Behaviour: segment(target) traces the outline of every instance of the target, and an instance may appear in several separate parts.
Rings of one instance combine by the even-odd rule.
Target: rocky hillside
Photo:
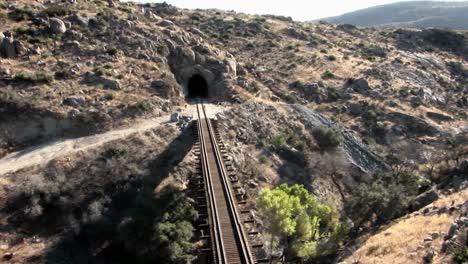
[[[352,24],[358,26],[398,27],[435,28],[446,28],[464,30],[468,30],[468,20],[465,15],[468,11],[468,2],[464,1],[455,2],[445,1],[408,1],[372,7],[348,13],[339,16],[322,19],[325,21],[337,24]]]
[[[184,10],[165,4],[143,4],[85,0],[59,2],[22,0],[0,4],[0,145],[0,156],[31,151],[42,143],[91,135],[129,126],[141,120],[180,112],[191,99],[193,78],[206,89],[207,101],[221,105],[225,111],[217,114],[218,126],[252,208],[261,189],[274,187],[282,183],[303,185],[309,193],[336,209],[344,230],[330,248],[309,256],[308,261],[314,263],[352,262],[363,254],[390,262],[393,257],[387,246],[370,250],[373,234],[435,206],[447,197],[457,197],[456,204],[447,206],[443,221],[434,219],[439,214],[427,213],[427,228],[421,234],[450,229],[451,224],[461,218],[442,251],[442,241],[408,249],[400,263],[425,259],[458,261],[466,241],[466,206],[468,135],[467,113],[468,101],[468,33],[437,29],[373,29],[342,25],[297,22],[284,17],[249,15],[217,10]],[[195,169],[191,131],[185,124],[167,123],[148,131],[89,150],[57,158],[46,165],[35,166],[0,176],[0,253],[5,261],[32,263],[183,263],[197,259],[198,251],[203,245],[194,229],[197,217],[191,178]],[[269,236],[260,216],[254,215],[262,239]],[[289,253],[287,243],[279,243],[278,252]]]

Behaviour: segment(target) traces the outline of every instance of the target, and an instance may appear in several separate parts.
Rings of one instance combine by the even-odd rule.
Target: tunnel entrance
[[[188,90],[188,97],[191,98],[199,97],[206,98],[209,96],[208,89],[208,85],[206,80],[200,75],[196,74],[190,78],[187,86]]]

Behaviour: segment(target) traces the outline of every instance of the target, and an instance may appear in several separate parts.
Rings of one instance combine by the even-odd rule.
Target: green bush
[[[260,193],[257,203],[258,212],[262,219],[265,227],[270,236],[270,249],[271,251],[281,243],[287,241],[290,243],[284,243],[286,248],[285,255],[290,256],[308,259],[318,256],[324,256],[334,254],[345,234],[343,226],[339,223],[339,214],[334,207],[321,203],[316,197],[312,195],[301,185],[291,185],[283,184],[274,189],[263,189]]]
[[[331,128],[323,127],[318,127],[312,130],[312,134],[315,139],[317,144],[322,152],[329,151],[333,150],[340,145],[342,139],[339,132],[336,130]]]
[[[42,12],[46,17],[59,17],[66,16],[70,14],[71,14],[71,9],[69,6],[61,5],[55,5],[50,7],[49,7]]]
[[[113,146],[110,148],[105,152],[106,156],[111,157],[123,157],[128,155],[129,150],[128,146],[120,144],[116,144],[118,145]]]
[[[454,262],[458,264],[464,264],[468,263],[468,246],[466,245],[462,246],[457,246],[452,250],[453,254]]]
[[[332,72],[328,70],[326,71],[322,74],[322,78],[325,79],[330,79],[335,78],[335,74]]]
[[[2,10],[0,10],[0,18],[7,18],[8,17],[8,13],[7,15],[6,11]]]
[[[141,110],[147,112],[149,112],[153,110],[153,106],[150,102],[146,101],[142,101],[137,104],[137,107]]]
[[[24,72],[20,72],[14,76],[13,81],[18,83],[39,84],[50,83],[54,80],[54,76],[44,72],[28,73]]]
[[[23,21],[32,19],[34,17],[34,13],[33,11],[29,9],[24,9],[18,8],[14,10],[9,12],[7,17],[15,21]]]
[[[263,164],[268,164],[269,162],[269,160],[266,156],[262,155],[259,159],[260,163]]]
[[[106,53],[111,56],[113,56],[117,55],[118,51],[119,50],[115,47],[110,47],[106,49]]]
[[[271,140],[271,144],[275,149],[279,149],[283,147],[286,143],[286,141],[283,135],[281,134],[274,136]]]
[[[336,56],[332,55],[328,55],[330,56],[327,56],[327,59],[330,61],[336,61],[337,57],[336,59]]]
[[[116,94],[113,92],[110,92],[106,93],[104,97],[105,99],[111,101],[109,100],[114,100],[116,98]]]
[[[419,187],[421,183],[421,178],[411,173],[403,172],[389,172],[385,173],[377,173],[369,182],[361,183],[346,202],[345,207],[349,217],[354,221],[356,229],[367,224],[375,224],[380,225],[402,215],[408,211],[410,205],[418,193]]]
[[[100,67],[95,67],[93,70],[94,73],[99,76],[111,76],[113,75],[111,71],[107,68],[104,66],[98,66]]]

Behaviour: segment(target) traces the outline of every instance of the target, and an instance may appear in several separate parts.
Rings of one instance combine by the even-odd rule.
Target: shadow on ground
[[[155,187],[173,171],[190,151],[193,145],[192,130],[186,129],[158,155],[150,150],[141,152],[143,142],[128,142],[129,149],[124,158],[116,155],[120,152],[107,151],[96,156],[94,160],[83,159],[71,168],[62,168],[51,161],[45,169],[45,180],[50,186],[20,193],[9,199],[5,208],[0,210],[1,214],[11,215],[7,225],[0,226],[1,230],[14,233],[26,239],[36,237],[46,240],[54,239],[54,243],[43,256],[36,256],[26,261],[28,263],[152,263],[163,263],[165,259],[160,259],[163,254],[154,241],[154,226],[165,212],[171,211],[183,198],[183,194],[167,188],[156,198],[154,194]],[[133,168],[139,163],[145,172]],[[60,175],[65,175],[66,179],[59,179]],[[111,143],[111,150],[116,145]]]

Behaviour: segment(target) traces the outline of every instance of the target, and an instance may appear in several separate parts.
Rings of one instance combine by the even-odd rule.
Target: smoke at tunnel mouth
[[[189,80],[188,85],[188,97],[190,98],[194,98],[198,97],[207,98],[208,96],[208,85],[205,79],[201,76],[197,74],[197,75],[192,76]]]

